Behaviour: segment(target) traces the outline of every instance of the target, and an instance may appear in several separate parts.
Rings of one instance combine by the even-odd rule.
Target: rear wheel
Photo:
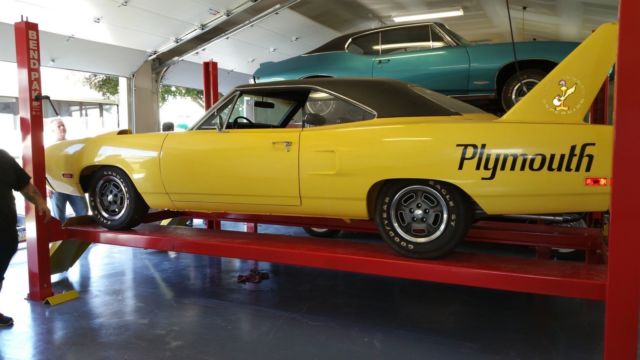
[[[546,76],[546,72],[538,69],[524,69],[512,75],[505,83],[502,89],[501,96],[501,103],[504,110],[507,111],[512,107],[530,91]]]
[[[436,258],[444,256],[451,251],[465,235],[470,224],[471,216],[466,198],[460,190],[448,184],[435,181],[404,181],[389,184],[383,188],[376,206],[376,219],[380,233],[385,241],[398,253],[405,256],[420,258]]]
[[[109,229],[117,230],[129,229],[139,225],[149,208],[136,189],[126,173],[121,169],[114,167],[103,167],[96,171],[92,178],[89,189],[89,203],[95,218],[99,224]]]

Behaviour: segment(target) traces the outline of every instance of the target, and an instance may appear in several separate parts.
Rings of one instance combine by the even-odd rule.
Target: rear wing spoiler
[[[593,101],[616,60],[618,37],[618,23],[608,23],[600,26],[560,63],[538,84],[501,118],[497,121],[506,122],[539,123],[569,123],[582,124],[587,113]]]

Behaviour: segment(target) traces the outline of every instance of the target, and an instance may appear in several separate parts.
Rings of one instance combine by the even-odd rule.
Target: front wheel
[[[430,180],[428,181],[406,181],[392,183],[384,187],[376,205],[376,219],[380,233],[385,241],[397,252],[401,255],[418,258],[439,258],[449,253],[464,237],[470,224],[471,216],[469,209],[469,205],[465,196],[460,190],[448,184]]]
[[[538,69],[523,69],[518,73],[511,76],[505,83],[502,89],[501,96],[501,103],[504,111],[508,111],[512,107],[525,96],[546,76],[546,72]]]
[[[132,228],[141,223],[143,217],[148,211],[148,206],[136,189],[129,177],[123,170],[115,167],[103,167],[96,171],[92,178],[89,190],[89,203],[95,218],[98,223],[104,227],[113,230],[123,230]]]

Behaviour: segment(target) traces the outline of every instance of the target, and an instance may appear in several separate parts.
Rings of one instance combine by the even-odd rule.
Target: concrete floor
[[[0,311],[15,318],[15,327],[0,330],[0,359],[386,359],[601,359],[604,306],[599,302],[505,292],[262,263],[259,268],[270,273],[271,279],[259,284],[237,284],[238,273],[247,273],[253,262],[94,244],[75,266],[54,284],[57,291],[75,289],[81,294],[81,298],[54,307],[24,300],[28,291],[25,249],[18,252],[8,272],[0,302]],[[298,228],[261,227],[261,231],[303,234]]]

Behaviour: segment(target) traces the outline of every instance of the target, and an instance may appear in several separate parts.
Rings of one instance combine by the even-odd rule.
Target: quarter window
[[[380,34],[379,32],[375,32],[353,38],[348,44],[347,51],[354,54],[367,55],[379,55]]]
[[[305,127],[324,126],[367,120],[375,118],[374,114],[360,107],[342,99],[321,91],[311,91],[305,105],[301,111],[302,120]]]

